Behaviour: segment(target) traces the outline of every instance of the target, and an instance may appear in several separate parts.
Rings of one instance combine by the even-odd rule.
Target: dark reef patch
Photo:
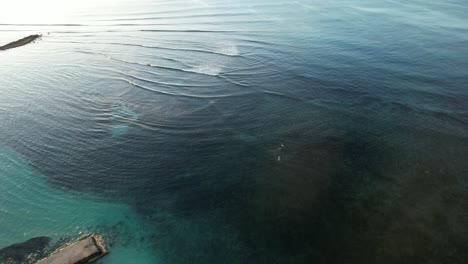
[[[112,189],[117,197],[129,197],[135,209],[153,229],[144,236],[133,237],[124,225],[93,227],[89,231],[98,231],[112,244],[126,245],[138,241],[154,247],[160,258],[169,263],[212,263],[226,258],[235,259],[230,263],[310,263],[441,263],[446,259],[453,259],[452,263],[458,263],[466,257],[468,210],[465,176],[468,166],[461,157],[468,156],[468,148],[463,138],[441,134],[433,131],[415,131],[402,125],[390,131],[385,123],[371,123],[357,118],[337,126],[321,127],[323,135],[315,133],[312,128],[291,130],[281,139],[266,139],[255,141],[244,141],[234,136],[218,139],[194,141],[189,138],[178,138],[162,142],[143,133],[125,136],[127,140],[120,144],[71,157],[73,166],[62,166],[49,160],[35,159],[35,164],[47,164],[45,174],[54,183],[85,190],[93,182],[93,188]],[[287,146],[280,163],[275,158],[275,149],[279,141]],[[76,177],[59,178],[85,169],[89,171]],[[160,152],[165,154],[156,159],[152,156]],[[110,168],[103,172],[99,166]]]
[[[0,263],[16,264],[16,263],[20,264],[31,263],[35,260],[39,259],[47,255],[46,251],[51,240],[51,238],[47,237],[35,237],[23,242],[13,244],[4,248],[0,249]]]

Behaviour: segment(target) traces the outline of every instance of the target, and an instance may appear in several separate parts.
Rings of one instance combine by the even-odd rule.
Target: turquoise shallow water
[[[90,195],[79,195],[71,193],[48,186],[41,175],[19,154],[10,149],[3,148],[0,153],[1,175],[2,179],[1,193],[2,233],[0,245],[6,246],[15,242],[21,242],[30,238],[47,235],[54,240],[69,236],[73,237],[82,233],[89,233],[103,228],[104,235],[115,240],[118,248],[106,259],[106,263],[127,263],[136,261],[138,263],[158,263],[153,254],[149,256],[147,246],[136,239],[146,235],[145,229],[146,223],[139,217],[134,215],[134,210],[126,204],[97,201]]]
[[[23,18],[0,13],[0,44],[34,33],[45,34],[37,43],[0,53],[0,247],[39,236],[51,237],[53,241],[89,232],[102,233],[112,251],[100,263],[464,263],[468,260],[468,87],[468,27],[467,4],[461,1],[291,1],[123,1],[75,2],[60,12],[42,8],[43,16]],[[279,163],[277,157],[279,144],[285,144]]]

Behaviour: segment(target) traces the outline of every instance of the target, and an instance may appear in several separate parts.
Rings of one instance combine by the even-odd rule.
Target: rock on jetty
[[[59,249],[47,257],[43,259],[38,261],[37,264],[67,264],[90,263],[107,254],[107,251],[104,245],[104,243],[101,237],[95,234],[92,234],[86,237],[85,237],[78,241]]]
[[[3,46],[0,46],[0,50],[6,50],[23,46],[32,42],[36,40],[42,36],[43,35],[39,35],[35,34],[37,35],[31,35],[21,39],[7,44]]]

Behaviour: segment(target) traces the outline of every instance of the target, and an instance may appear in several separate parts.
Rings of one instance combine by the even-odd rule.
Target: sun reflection
[[[0,6],[0,24],[30,24],[53,23],[69,23],[74,19],[70,16],[79,9],[110,3],[111,0],[63,0],[13,0],[11,1],[4,1]]]

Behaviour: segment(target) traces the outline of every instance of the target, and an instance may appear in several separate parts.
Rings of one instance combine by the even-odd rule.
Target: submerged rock
[[[45,254],[46,249],[52,239],[48,237],[36,237],[28,240],[24,242],[16,243],[6,247],[0,249],[0,263],[32,263],[33,259],[42,258]]]

